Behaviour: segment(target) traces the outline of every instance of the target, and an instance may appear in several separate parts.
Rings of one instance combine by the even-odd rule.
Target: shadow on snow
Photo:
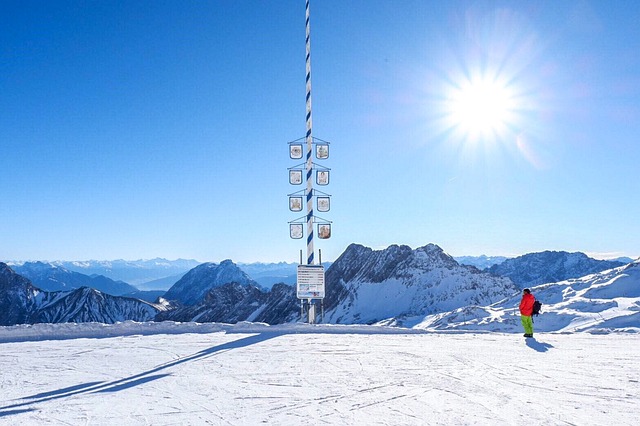
[[[34,410],[33,405],[59,399],[69,398],[77,395],[108,392],[117,392],[172,375],[168,372],[160,374],[158,373],[184,363],[200,360],[220,353],[253,345],[282,335],[282,333],[261,333],[236,340],[209,348],[185,357],[165,363],[147,371],[117,380],[105,382],[91,382],[33,395],[20,398],[23,402],[0,407],[0,418]]]
[[[526,345],[531,348],[539,352],[543,353],[548,351],[549,349],[554,348],[554,346],[548,343],[540,342],[538,341],[534,338],[527,338],[526,341]]]

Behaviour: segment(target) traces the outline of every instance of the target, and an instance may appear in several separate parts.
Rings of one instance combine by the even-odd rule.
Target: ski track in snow
[[[640,333],[589,334],[585,333],[538,334],[535,339],[524,339],[521,334],[481,333],[429,333],[369,326],[348,327],[295,325],[272,327],[246,324],[237,326],[176,324],[169,326],[156,325],[159,334],[147,332],[134,335],[143,325],[120,326],[121,336],[113,336],[119,326],[106,327],[101,335],[95,325],[77,326],[69,333],[69,325],[38,327],[0,327],[0,424],[105,425],[297,425],[301,424],[370,425],[475,424],[502,425],[530,423],[556,425],[635,425],[640,414]],[[58,330],[63,339],[49,341],[46,332]]]

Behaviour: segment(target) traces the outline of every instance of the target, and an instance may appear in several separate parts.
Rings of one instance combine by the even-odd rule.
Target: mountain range
[[[352,243],[326,272],[326,287],[328,296],[324,301],[326,323],[372,323],[393,318],[399,321],[403,317],[441,311],[471,304],[488,304],[519,291],[509,279],[489,275],[473,267],[461,266],[439,247],[433,244],[413,250],[407,246],[392,246],[384,250],[377,251]],[[299,318],[299,303],[292,287],[280,284],[265,292],[233,263],[228,260],[219,264],[204,264],[195,268],[165,294],[164,298],[188,306],[165,312],[158,316],[158,320],[222,322],[257,321],[279,324]]]
[[[94,289],[83,287],[69,291],[46,292],[36,287],[26,278],[16,273],[6,264],[0,262],[0,325],[29,324],[43,322],[91,322],[112,323],[129,320],[144,321],[153,320],[157,314],[166,309],[161,305],[157,305],[135,299],[109,295]]]
[[[496,275],[508,277],[521,288],[534,286],[539,284],[556,282],[572,278],[576,278],[590,274],[618,267],[624,265],[623,262],[592,259],[583,253],[570,253],[562,251],[546,251],[538,253],[533,253],[506,260],[500,264],[489,267],[486,271]]]
[[[611,265],[588,258],[581,253],[547,252],[517,257],[503,277],[489,270],[482,271],[473,266],[461,265],[434,243],[416,249],[395,245],[383,250],[375,250],[353,243],[326,271],[326,297],[323,302],[324,322],[340,324],[381,324],[401,326],[424,326],[426,316],[462,314],[466,321],[476,312],[483,319],[488,309],[511,309],[515,306],[495,308],[500,301],[517,304],[522,284],[535,287],[519,278],[538,277],[555,270],[553,277],[583,276]],[[3,278],[0,284],[0,324],[43,322],[71,322],[94,321],[108,323],[129,320],[139,321],[164,320],[232,323],[246,321],[280,324],[300,320],[300,305],[293,286],[281,283],[267,290],[229,259],[218,264],[210,263],[200,264],[190,270],[169,289],[157,304],[131,298],[114,296],[84,287],[69,291],[45,291],[4,264],[0,264]],[[506,274],[512,271],[520,272],[511,278]],[[30,272],[43,265],[31,265]],[[59,273],[63,267],[51,268]]]
[[[166,278],[178,276],[171,284],[175,283],[182,275],[199,264],[201,263],[192,259],[185,259],[169,260],[162,258],[154,258],[156,259],[131,261],[125,260],[101,261],[94,260],[82,261],[55,261],[50,263],[56,266],[60,266],[69,270],[87,275],[102,275],[117,281],[123,281],[135,286],[141,290],[157,290],[157,287],[149,287],[145,285],[148,282]]]
[[[66,271],[78,273],[91,277],[98,276],[103,276],[117,282],[125,282],[136,287],[135,290],[157,292],[166,291],[177,282],[189,271],[202,263],[195,260],[187,259],[168,260],[161,258],[157,259],[128,261],[124,260],[102,261],[91,260],[85,261],[55,261],[47,262],[11,261],[6,263],[17,271],[23,271],[22,267],[29,268],[30,264],[38,263],[48,265],[52,268],[60,268]],[[268,289],[278,283],[295,284],[297,264],[284,262],[274,263],[257,263],[239,263],[238,266],[263,288]],[[44,287],[51,285],[51,290],[60,290],[69,289],[64,280],[54,279],[60,283],[58,288],[54,288],[52,283],[38,283]],[[121,291],[121,294],[128,294],[134,290]],[[330,266],[330,262],[324,262],[325,267]],[[89,287],[99,288],[89,284]]]
[[[42,290],[49,291],[62,291],[71,290],[83,287],[90,287],[105,293],[118,296],[137,291],[138,289],[122,281],[116,281],[101,275],[94,275],[90,276],[77,272],[70,271],[62,266],[40,262],[24,262],[26,263],[11,268],[17,273],[27,278],[37,287]]]
[[[297,312],[298,303],[294,287],[283,283],[277,284],[266,290],[253,280],[241,269],[229,259],[218,264],[206,263],[198,266],[190,271],[162,297],[179,305],[175,308],[157,316],[158,321],[169,320],[185,322],[195,321],[202,322],[219,322],[234,323],[242,321],[254,321],[275,324],[295,320],[293,313]]]

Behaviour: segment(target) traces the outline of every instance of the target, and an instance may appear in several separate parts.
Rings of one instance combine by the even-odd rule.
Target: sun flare
[[[452,87],[447,99],[447,114],[449,126],[468,138],[498,136],[506,130],[513,120],[516,107],[513,94],[507,84],[496,79],[473,78],[465,80]]]

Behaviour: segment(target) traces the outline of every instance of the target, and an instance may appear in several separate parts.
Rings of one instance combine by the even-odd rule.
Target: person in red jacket
[[[523,326],[525,332],[524,337],[533,337],[533,322],[532,317],[535,298],[531,292],[527,287],[523,292],[523,296],[519,306],[521,317],[521,322]]]

